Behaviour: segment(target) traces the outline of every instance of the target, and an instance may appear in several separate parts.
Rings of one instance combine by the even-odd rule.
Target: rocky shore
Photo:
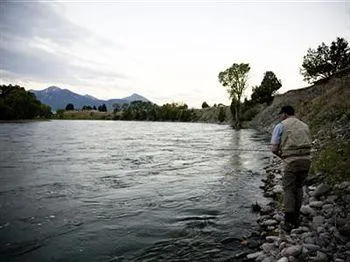
[[[304,195],[303,204],[301,210],[301,224],[299,228],[294,229],[288,234],[280,228],[284,218],[282,201],[283,191],[281,183],[282,173],[282,164],[281,160],[277,158],[273,158],[270,165],[266,167],[266,177],[262,180],[264,183],[263,188],[265,196],[272,199],[266,206],[259,207],[260,213],[258,220],[260,228],[260,236],[262,240],[259,251],[247,255],[245,261],[279,262],[298,261],[311,261],[324,262],[328,261],[343,262],[350,262],[350,182],[344,182],[331,187],[324,182],[321,175],[308,178],[304,187]]]

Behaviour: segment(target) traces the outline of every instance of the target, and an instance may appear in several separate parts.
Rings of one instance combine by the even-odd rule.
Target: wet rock
[[[316,189],[313,194],[314,197],[316,198],[320,198],[320,197],[325,195],[325,194],[331,190],[331,187],[328,185],[324,183],[321,183]]]
[[[324,217],[319,215],[320,216],[317,216],[313,217],[312,224],[314,229],[317,229],[318,226],[322,226],[324,223],[325,219]]]
[[[289,261],[287,257],[283,257],[281,258],[276,262],[288,262]]]
[[[328,259],[327,255],[322,252],[318,251],[317,250],[317,254],[316,257],[311,257],[311,260],[317,262],[327,262],[328,260]]]
[[[247,257],[246,255],[247,259],[255,259],[259,257],[259,256],[265,254],[261,251],[253,253],[247,255]]]
[[[274,248],[274,244],[272,243],[265,243],[261,245],[261,249],[267,254],[269,254],[271,250],[272,251]]]
[[[300,254],[302,250],[302,246],[298,245],[293,245],[295,246],[286,247],[288,248],[283,249],[281,253],[283,257],[284,256],[288,257],[292,256],[296,256]]]
[[[313,201],[309,203],[309,206],[313,208],[321,208],[322,207],[324,203],[321,201]]]
[[[262,223],[263,226],[273,226],[278,224],[279,223],[275,220],[271,219],[264,221]]]
[[[344,236],[346,236],[350,237],[350,224],[344,224],[346,225],[342,226],[338,229],[340,234]]]
[[[276,236],[267,236],[266,239],[267,242],[272,243],[276,241],[276,242],[280,240],[280,238]]]
[[[315,216],[316,213],[315,210],[308,205],[303,205],[300,210],[300,211],[303,215],[310,216]]]
[[[277,260],[272,256],[268,256],[270,257],[266,257],[261,261],[264,262],[274,262]]]
[[[304,247],[308,250],[312,251],[316,251],[320,249],[321,248],[317,245],[311,244],[303,244],[303,248]]]

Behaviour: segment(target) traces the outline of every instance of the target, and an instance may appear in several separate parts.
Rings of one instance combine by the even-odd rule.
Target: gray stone
[[[326,219],[322,216],[314,216],[312,222],[313,228],[316,228],[323,225],[325,220]]]
[[[299,262],[299,260],[293,256],[289,256],[289,262]]]
[[[304,239],[304,243],[309,244],[316,244],[316,242],[317,242],[315,238],[311,237],[308,237]]]
[[[334,195],[330,195],[329,197],[328,195],[326,202],[329,203],[334,203],[338,198],[338,196]]]
[[[266,253],[269,254],[271,251],[272,250],[274,249],[274,244],[272,243],[265,243],[261,245],[261,249]]]
[[[342,226],[338,229],[340,234],[344,236],[350,236],[350,224],[344,224],[346,225]]]
[[[349,181],[345,181],[341,183],[338,187],[338,188],[342,190],[347,190],[345,191],[350,192],[350,183]]]
[[[315,262],[327,262],[328,260],[328,259],[327,255],[322,252],[318,251],[317,250],[317,254],[315,258],[314,259]]]
[[[293,229],[291,232],[291,234],[301,234],[309,231],[309,228],[307,227],[298,227],[300,228]]]
[[[275,214],[273,217],[276,221],[280,222],[284,220],[284,216],[280,214]]]
[[[279,241],[281,239],[279,237],[275,236],[267,236],[266,238],[267,242],[272,243],[276,241]]]
[[[288,247],[282,250],[281,255],[284,256],[288,257],[292,256],[296,256],[300,254],[302,250],[302,246],[300,245],[295,245]]]
[[[311,201],[313,202],[309,202],[309,206],[313,208],[321,208],[322,207],[324,203],[321,201]]]
[[[315,216],[316,214],[315,210],[309,206],[307,205],[303,205],[300,210],[300,211],[303,215],[310,216]]]
[[[325,228],[322,226],[318,226],[316,230],[319,235],[320,233],[325,232]]]
[[[309,250],[312,251],[316,251],[320,249],[321,248],[317,245],[311,244],[303,244],[303,248],[304,247]]]
[[[263,252],[261,251],[253,253],[247,255],[247,258],[250,259],[255,259],[259,256],[263,254]]]
[[[276,187],[275,185],[272,191],[272,192],[276,194],[280,194],[283,193],[283,187],[280,185],[276,185]]]
[[[276,262],[288,262],[289,261],[287,257],[283,257],[281,258]]]
[[[264,262],[275,262],[275,258],[272,256],[268,256],[270,257],[266,257],[261,261]]]
[[[263,206],[260,211],[261,214],[267,214],[273,211],[273,208],[272,207],[267,205],[268,206]]]
[[[321,198],[320,197],[325,195],[325,194],[331,190],[331,187],[329,185],[322,183],[316,188],[317,189],[313,192],[313,196],[317,198]]]

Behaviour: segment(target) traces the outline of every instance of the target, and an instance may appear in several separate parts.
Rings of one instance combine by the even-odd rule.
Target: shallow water
[[[252,130],[236,131],[225,125],[191,123],[125,122],[121,121],[50,121],[40,122],[0,124],[0,261],[212,261],[220,261],[230,258],[242,248],[232,240],[246,237],[254,230],[256,217],[251,211],[251,203],[264,201],[260,188],[263,169],[270,156],[269,152],[257,152],[248,150],[267,149],[267,136]],[[240,152],[239,148],[250,149]]]

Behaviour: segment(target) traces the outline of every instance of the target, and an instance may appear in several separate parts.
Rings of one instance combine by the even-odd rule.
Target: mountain
[[[130,102],[134,101],[138,101],[149,102],[149,100],[144,97],[139,95],[135,93],[133,94],[132,95],[128,97],[123,98],[121,99],[126,100]]]
[[[131,96],[119,99],[115,99],[105,100],[98,99],[90,95],[80,95],[73,92],[67,89],[62,89],[55,86],[51,86],[46,89],[42,90],[30,90],[30,92],[34,93],[37,99],[43,103],[51,106],[52,110],[55,111],[59,109],[64,109],[68,103],[72,103],[76,109],[81,109],[84,105],[89,106],[94,106],[98,107],[104,103],[109,111],[113,110],[113,104],[122,104],[140,100],[146,102],[150,101],[144,97],[137,94],[132,94]]]

